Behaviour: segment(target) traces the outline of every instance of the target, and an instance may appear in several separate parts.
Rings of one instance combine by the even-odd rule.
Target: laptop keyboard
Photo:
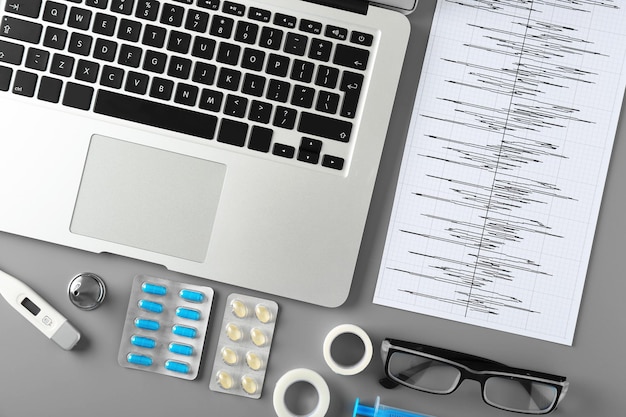
[[[6,0],[0,27],[0,91],[33,99],[182,133],[274,158],[283,158],[332,170],[343,170],[347,164],[372,45],[376,43],[373,34],[337,25],[325,24],[313,18],[230,1],[196,0],[173,2],[150,0]]]

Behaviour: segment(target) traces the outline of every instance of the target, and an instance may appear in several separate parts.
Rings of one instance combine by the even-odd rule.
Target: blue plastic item
[[[146,367],[151,366],[153,362],[151,358],[147,356],[133,353],[131,353],[127,355],[127,361],[130,363],[137,365],[146,366]]]
[[[176,343],[170,343],[168,349],[169,351],[173,353],[187,356],[191,356],[193,353],[193,347],[188,345]]]
[[[136,318],[134,322],[136,327],[140,329],[155,331],[157,331],[160,327],[160,326],[159,322],[152,320],[140,318]]]
[[[174,325],[172,328],[172,333],[173,333],[179,336],[191,338],[195,338],[197,334],[197,333],[196,329],[189,327],[178,325]]]
[[[141,347],[143,348],[154,349],[156,346],[156,342],[155,340],[151,338],[134,335],[131,338],[131,343],[135,346]]]
[[[143,299],[138,302],[138,307],[146,311],[152,312],[155,313],[159,313],[159,314],[163,312],[163,305],[159,303]]]
[[[380,397],[377,397],[374,407],[367,406],[360,404],[359,398],[356,399],[353,412],[353,417],[361,416],[364,417],[433,417],[422,414],[399,409],[380,404]]]
[[[176,308],[176,316],[187,319],[196,321],[200,320],[201,316],[201,314],[198,310],[181,307]]]
[[[141,287],[142,291],[145,293],[162,296],[166,295],[167,291],[167,287],[159,285],[150,283],[148,282],[144,282]]]
[[[184,363],[171,360],[167,360],[165,363],[165,367],[166,369],[171,371],[185,374],[189,373],[190,369],[188,365]]]
[[[185,300],[192,302],[196,302],[198,303],[203,302],[204,298],[204,294],[202,292],[185,289],[183,289],[179,292],[179,296]]]

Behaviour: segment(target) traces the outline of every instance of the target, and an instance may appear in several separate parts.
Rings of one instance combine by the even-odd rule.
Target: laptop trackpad
[[[226,170],[226,165],[93,134],[70,227],[70,232],[198,262],[205,260]]]

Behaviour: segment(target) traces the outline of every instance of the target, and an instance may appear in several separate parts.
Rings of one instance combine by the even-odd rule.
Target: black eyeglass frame
[[[382,386],[388,389],[396,388],[399,384],[415,390],[441,395],[452,394],[466,378],[479,382],[481,386],[481,395],[485,403],[496,408],[517,413],[538,415],[547,414],[554,410],[566,395],[569,384],[565,377],[541,372],[511,367],[501,363],[484,358],[464,353],[427,345],[395,339],[387,338],[382,341],[381,351],[384,364],[384,370],[386,377],[379,381]],[[402,352],[443,362],[457,369],[460,375],[456,385],[449,390],[444,392],[431,391],[414,386],[389,373],[390,360],[394,352]],[[550,408],[536,412],[515,410],[504,407],[489,401],[485,394],[485,382],[492,377],[508,378],[519,381],[538,382],[553,386],[557,391],[555,399]]]

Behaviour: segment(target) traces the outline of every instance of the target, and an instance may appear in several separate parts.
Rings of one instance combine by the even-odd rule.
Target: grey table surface
[[[208,389],[226,298],[233,292],[262,296],[258,293],[167,271],[164,267],[107,254],[93,254],[0,233],[0,267],[23,279],[59,310],[84,334],[78,348],[67,353],[48,341],[5,303],[0,301],[0,417],[39,416],[232,416],[275,416],[271,398],[277,381],[286,372],[295,368],[310,368],[323,376],[331,389],[331,403],[328,416],[349,416],[356,397],[371,405],[379,394],[384,404],[439,417],[490,417],[514,415],[483,404],[478,383],[467,381],[452,395],[438,396],[401,388],[386,391],[377,383],[383,372],[379,346],[384,337],[396,337],[475,354],[515,366],[566,375],[571,383],[568,395],[554,416],[581,417],[626,416],[626,370],[622,358],[626,337],[622,308],[626,286],[620,257],[624,256],[623,237],[626,233],[626,201],[622,179],[626,177],[626,128],[623,114],[616,139],[573,346],[570,347],[374,305],[372,301],[405,139],[436,0],[421,0],[417,10],[411,17],[412,35],[351,293],[347,302],[337,309],[328,309],[276,297],[281,308],[262,397],[256,400],[216,393]],[[216,294],[200,375],[194,382],[123,368],[116,363],[132,279],[137,274],[151,274],[159,277],[212,286]],[[354,323],[367,331],[374,344],[374,358],[365,371],[355,376],[341,376],[332,372],[323,360],[322,343],[330,328],[343,323]],[[75,274],[88,271],[102,276],[109,292],[103,306],[87,313],[72,306],[67,296],[67,284]],[[296,412],[308,412],[317,400],[310,386],[300,385],[290,390],[287,398]]]

